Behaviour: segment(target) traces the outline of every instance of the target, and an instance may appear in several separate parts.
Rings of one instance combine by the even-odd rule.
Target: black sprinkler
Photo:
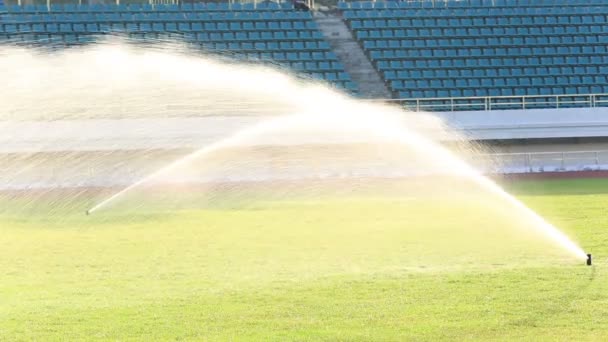
[[[587,254],[586,265],[591,266],[592,264],[592,254]]]

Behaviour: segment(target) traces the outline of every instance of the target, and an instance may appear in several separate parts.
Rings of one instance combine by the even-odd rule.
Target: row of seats
[[[559,66],[551,67],[549,72],[546,67],[527,67],[471,69],[452,69],[448,70],[444,69],[394,70],[387,70],[382,73],[387,82],[397,81],[412,82],[424,81],[433,82],[436,80],[448,79],[457,80],[461,79],[470,80],[486,80],[496,78],[519,78],[532,77],[541,80],[546,80],[546,82],[540,81],[540,84],[571,84],[575,85],[582,84],[605,83],[605,74],[598,75],[598,69],[602,72],[606,72],[607,67],[600,65],[594,66]],[[395,84],[390,83],[391,87]],[[522,83],[528,82],[524,80]],[[553,79],[556,81],[549,81]]]
[[[481,68],[425,69],[405,69],[397,68],[393,69],[387,68],[383,70],[383,74],[387,81],[396,80],[447,78],[451,78],[496,77],[509,77],[532,76],[536,75],[541,76],[550,76],[579,77],[594,76],[603,77],[603,75],[608,75],[608,65],[590,65],[586,66],[548,66],[526,67],[492,68]]]
[[[408,54],[408,51],[401,49],[393,50],[377,50],[371,51],[370,55],[373,60],[378,61],[384,59],[388,60],[395,59],[401,60],[404,66],[411,66],[412,68],[429,67],[443,67],[447,68],[465,66],[473,67],[484,66],[493,66],[497,67],[519,65],[551,65],[574,64],[597,64],[608,63],[607,55],[590,55],[568,56],[559,55],[555,56],[521,56],[499,57],[478,57],[472,56],[468,58],[459,56],[458,58],[448,56],[442,57],[424,58],[425,56],[416,57]]]
[[[14,13],[34,13],[55,12],[76,13],[99,12],[171,12],[224,11],[270,11],[293,10],[293,5],[289,2],[285,2],[279,3],[267,1],[258,2],[240,3],[225,2],[213,3],[215,2],[204,3],[160,4],[89,4],[81,4],[83,5],[69,4],[33,5],[17,6],[19,5],[5,7],[4,10]],[[3,7],[0,7],[1,12]]]
[[[606,44],[608,41],[607,35],[594,35],[557,35],[549,36],[545,35],[533,36],[512,36],[490,37],[465,38],[463,37],[451,37],[450,39],[440,38],[426,38],[421,37],[412,39],[400,39],[400,43],[401,47],[430,48],[442,46],[481,47],[494,47],[501,46],[505,47],[518,46],[547,45],[552,45],[556,46],[567,45]],[[382,44],[377,41],[391,39],[380,35],[384,32],[377,31],[372,33],[365,31],[359,31],[356,35],[357,38],[363,40],[363,45],[367,41],[375,40],[375,45]],[[399,37],[393,37],[395,40]]]
[[[583,39],[581,45],[575,42],[568,44],[564,43],[556,44],[549,44],[549,39],[536,39],[536,37],[527,37],[522,44],[501,44],[491,45],[484,39],[470,39],[470,42],[464,44],[462,39],[448,40],[450,39],[426,40],[421,39],[415,40],[404,39],[386,40],[367,40],[363,42],[363,46],[366,50],[407,49],[415,48],[420,49],[429,49],[437,51],[428,56],[442,55],[450,55],[452,49],[465,49],[471,52],[463,52],[470,56],[475,54],[487,56],[504,55],[505,53],[526,55],[553,54],[559,53],[568,54],[591,53],[604,53],[606,44],[604,39],[599,45],[599,38],[594,36],[595,43],[591,43],[591,38],[588,43]]]
[[[188,40],[219,42],[225,42],[230,43],[235,42],[259,44],[266,44],[267,48],[271,50],[283,49],[290,50],[296,49],[307,50],[328,50],[329,46],[326,41],[322,40],[322,34],[316,30],[312,33],[308,32],[280,31],[276,32],[258,31],[253,31],[249,32],[240,32],[234,33],[230,32],[220,33],[209,32],[189,33],[186,32],[181,34],[180,38]],[[140,30],[137,32],[145,32],[145,30]],[[161,32],[166,32],[171,30],[166,30]]]
[[[10,44],[61,47],[93,43],[108,37],[119,36],[136,44],[163,41],[177,41],[193,49],[201,49],[208,53],[259,63],[279,64],[294,71],[302,77],[323,80],[354,93],[357,88],[331,49],[310,13],[293,10],[293,4],[285,5],[238,6],[236,10],[228,2],[220,6],[199,5],[145,5],[138,7],[126,6],[51,6],[50,12],[35,6],[11,9],[9,13],[0,13],[0,40]]]
[[[324,72],[331,71],[338,72],[338,79],[351,81],[350,77],[347,73],[343,72],[344,66],[340,62],[336,61],[326,61],[326,60],[318,62],[317,61],[297,62],[288,62],[285,55],[282,56],[276,55],[280,53],[263,53],[256,59],[269,60],[274,60],[284,62],[289,65],[293,69],[300,71],[309,71]]]
[[[126,33],[147,32],[173,32],[181,35],[184,39],[204,41],[224,41],[228,42],[239,41],[266,42],[269,44],[279,44],[285,41],[291,41],[297,46],[304,44],[304,49],[328,48],[327,44],[323,39],[322,34],[318,31],[252,31],[228,32],[198,32],[183,30],[172,30],[165,26],[165,30],[161,30],[158,26],[151,26],[141,25],[135,29],[128,26],[126,28]],[[87,27],[86,32],[123,32],[122,28],[114,26],[109,28],[100,25],[96,31],[94,27]],[[313,47],[316,43],[317,47]]]
[[[437,0],[433,1],[415,0],[413,1],[342,1],[338,2],[338,8],[343,10],[352,9],[375,9],[422,8],[438,8],[442,7],[451,8],[457,8],[461,7],[472,8],[497,7],[526,7],[535,6],[558,7],[564,7],[586,5],[600,5],[605,4],[604,0]]]
[[[253,42],[249,41],[239,42],[226,42],[222,40],[215,42],[191,39],[180,34],[160,33],[131,33],[127,37],[137,40],[158,41],[171,40],[180,41],[185,40],[186,43],[194,43],[199,46],[210,50],[247,52],[254,51],[265,51],[268,55],[285,56],[281,59],[296,61],[337,61],[337,56],[324,45],[328,44],[324,41],[316,42]],[[89,43],[97,41],[103,36],[92,34],[21,34],[5,35],[0,34],[0,42],[7,41],[18,43],[29,43],[33,44],[51,42],[78,43]]]
[[[448,59],[429,61],[424,59],[401,61],[402,69],[384,69],[387,70],[426,69],[441,69],[460,68],[464,69],[471,68],[500,68],[545,66],[549,65],[563,67],[561,66],[577,65],[582,67],[593,66],[600,66],[608,64],[608,55],[596,56],[572,57],[568,58],[560,57],[540,57],[524,58],[520,57],[512,58],[499,58],[489,59],[485,58],[473,59]]]
[[[425,80],[426,79],[412,80],[394,80],[390,82],[392,88],[396,90],[409,90],[424,89],[428,88],[432,89],[471,88],[488,88],[542,86],[576,86],[581,85],[592,86],[599,85],[603,86],[608,84],[607,76],[572,76],[568,77],[564,76],[560,77],[549,76],[541,77],[503,77],[493,78],[489,77],[481,78],[463,78],[457,79],[449,78]]]
[[[328,49],[329,45],[323,39],[323,35],[318,31],[254,31],[218,32],[198,31],[186,30],[182,27],[170,25],[155,24],[147,24],[114,25],[100,24],[76,24],[72,25],[62,24],[57,25],[53,24],[43,25],[37,24],[30,26],[6,26],[0,30],[0,34],[29,33],[47,33],[51,34],[62,33],[114,33],[118,34],[124,32],[128,33],[139,32],[169,32],[180,33],[185,37],[192,40],[215,41],[250,41],[257,42],[262,41],[276,44],[280,44],[286,41],[291,41],[297,46],[302,46],[302,49]]]
[[[608,93],[608,85],[598,86],[581,86],[577,87],[573,86],[535,87],[509,87],[499,88],[495,87],[489,88],[470,88],[446,89],[406,90],[398,91],[397,96],[404,99],[445,98],[474,97],[499,96],[516,96],[557,95],[570,94],[574,95],[587,94],[597,94]]]
[[[330,81],[351,81],[351,78],[346,73],[342,72],[312,72],[311,75],[313,78],[321,80],[326,79]],[[300,69],[301,71],[305,70],[310,71],[307,69]]]
[[[320,60],[325,59],[325,51],[329,50],[327,43],[323,41],[318,42],[267,42],[218,42],[208,42],[203,44],[210,49],[225,50],[233,50],[248,51],[252,50],[272,52],[277,51],[293,51],[304,52],[311,51],[313,61],[314,60]]]
[[[75,13],[71,14],[65,13],[22,14],[14,14],[6,13],[0,15],[1,22],[67,22],[106,21],[112,22],[129,21],[194,21],[211,22],[240,21],[260,21],[264,22],[283,21],[296,21],[309,20],[312,18],[310,13],[306,12],[196,12],[189,12],[181,13],[165,12],[135,13],[125,12],[123,13],[115,12],[113,13]]]
[[[448,19],[382,19],[352,20],[350,24],[353,29],[396,28],[426,28],[430,27],[434,29],[441,28],[473,28],[482,29],[488,27],[506,29],[516,27],[543,27],[549,25],[561,27],[568,27],[571,25],[605,25],[608,21],[608,16],[604,15],[586,15],[584,16],[560,17],[552,16],[524,17],[482,18],[474,19],[466,18],[460,19],[456,18]]]
[[[322,81],[329,82],[334,85],[353,94],[357,94],[358,90],[357,86],[352,82],[346,73],[339,73],[331,72],[327,73],[317,72],[311,72],[307,70],[299,74],[304,78],[318,81]]]
[[[371,49],[370,53],[374,59],[413,58],[421,57],[432,58],[440,58],[451,57],[455,58],[470,57],[485,57],[489,58],[502,57],[518,57],[541,56],[541,58],[560,56],[580,56],[587,55],[595,57],[608,53],[608,48],[606,44],[598,45],[587,45],[583,46],[579,45],[566,46],[526,47],[507,47],[485,48],[478,47],[470,48],[425,48],[421,49],[415,48],[404,48],[395,43],[394,46],[389,46],[380,50],[376,49]],[[363,44],[369,46],[374,43],[366,43]]]
[[[280,62],[284,64],[289,63],[290,65],[301,66],[307,70],[311,70],[315,71],[321,69],[321,63],[331,63],[332,67],[331,70],[345,72],[342,64],[338,62],[336,55],[331,51],[327,51],[325,52],[319,52],[315,53],[305,52],[256,52],[238,53],[243,57],[250,60],[272,60]],[[335,68],[339,66],[339,70]],[[306,63],[304,64],[298,64],[300,63]]]
[[[382,39],[403,38],[415,39],[416,38],[432,38],[437,37],[450,38],[478,36],[483,37],[494,37],[499,36],[505,38],[511,37],[532,36],[547,36],[556,35],[563,36],[568,35],[572,36],[590,34],[608,34],[608,25],[594,25],[590,26],[582,25],[577,26],[554,26],[532,27],[518,27],[506,28],[498,27],[476,28],[468,28],[464,27],[460,28],[397,29],[371,30],[362,29],[357,36],[360,38]]]
[[[209,41],[207,36],[203,37],[202,34],[194,37],[187,37],[177,34],[170,35],[161,31],[159,34],[129,34],[128,37],[136,39],[146,39],[150,40],[161,39],[170,39],[196,41],[211,49],[226,50],[255,51],[266,51],[270,52],[277,51],[287,51],[312,52],[314,61],[325,58],[315,56],[324,56],[324,52],[330,49],[325,41],[295,42],[284,41],[278,42],[279,41],[266,42],[262,41],[254,42],[250,41],[234,42],[225,41],[221,39],[215,42]],[[91,34],[65,34],[61,35],[45,34],[38,34],[37,37],[46,36],[56,36],[53,39],[68,41],[80,41],[81,39],[72,37],[83,37],[81,42],[91,42],[95,39],[90,38]],[[16,35],[0,35],[0,38],[4,37],[3,40],[20,39],[16,36],[30,37],[22,34]]]
[[[291,41],[297,46],[304,44],[304,49],[328,48],[327,44],[323,39],[322,34],[318,31],[251,31],[229,32],[199,32],[183,30],[172,30],[165,25],[165,30],[161,30],[158,25],[147,26],[142,24],[135,28],[127,25],[126,29],[115,26],[108,27],[103,25],[93,26],[87,25],[86,31],[80,31],[75,29],[72,31],[60,29],[58,32],[87,32],[96,33],[101,32],[116,33],[120,33],[124,31],[129,34],[147,32],[172,32],[184,39],[204,41],[219,41],[232,42],[236,41],[265,42],[269,44],[279,44],[285,41]],[[31,32],[50,32],[49,30],[43,31],[37,31],[35,27]],[[23,33],[29,31],[19,30]]]
[[[294,35],[299,32],[311,34],[311,31],[321,32],[316,29],[314,22],[276,22],[266,23],[262,22],[256,23],[251,22],[235,23],[230,23],[226,22],[220,23],[180,22],[116,22],[112,23],[94,22],[56,23],[51,22],[45,23],[26,23],[18,24],[8,23],[0,24],[0,32],[27,32],[31,31],[70,32],[74,31],[79,32],[88,31],[95,32],[107,30],[160,31],[158,30],[192,32],[212,31],[229,32],[250,31],[276,31],[295,30]],[[103,27],[108,29],[99,28]]]
[[[488,17],[510,17],[539,16],[560,16],[598,14],[606,14],[606,3],[600,6],[572,7],[539,7],[533,8],[529,7],[515,8],[493,8],[465,9],[437,9],[415,10],[380,10],[358,11],[345,11],[343,14],[344,18],[348,20],[356,19],[381,18],[409,18],[421,20],[432,18],[466,18],[470,20]]]

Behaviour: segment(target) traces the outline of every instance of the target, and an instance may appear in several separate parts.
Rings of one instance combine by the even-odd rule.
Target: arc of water
[[[537,224],[533,225],[546,234],[555,242],[562,246],[578,258],[582,260],[587,259],[587,254],[565,234],[554,226],[549,223],[532,210],[489,179],[484,176],[479,179],[479,183],[483,185],[502,198],[506,200],[510,204],[520,210]]]
[[[92,207],[85,212],[91,214],[128,193],[134,189],[159,177],[179,167],[213,152],[226,146],[237,144],[239,140],[245,139],[247,137],[263,131],[285,120],[285,117],[279,117],[264,121],[244,129],[225,139],[217,141],[209,145],[195,151],[181,158],[174,161],[168,165],[142,178],[130,185],[107,198]]]
[[[430,151],[434,154],[434,159],[443,161],[450,166],[450,172],[457,173],[474,181],[480,186],[506,202],[534,223],[533,226],[557,244],[578,258],[586,259],[586,253],[563,233],[488,178],[444,147],[425,137],[418,132],[409,130],[401,125],[394,125],[390,122],[379,120],[371,115],[362,115],[358,120],[350,114],[351,128],[369,130],[374,136],[401,143],[405,146],[412,146],[421,151]],[[244,129],[227,138],[209,145],[181,158],[143,178],[111,196],[89,209],[86,213],[92,213],[102,208],[113,201],[145,183],[150,181],[182,165],[229,145],[237,144],[241,141],[249,137],[266,134],[278,128],[283,128],[287,125],[302,125],[301,119],[311,119],[309,114],[293,114],[267,120]]]
[[[578,246],[565,234],[556,227],[545,220],[538,214],[508,193],[497,184],[482,174],[480,172],[445,148],[428,139],[414,131],[410,131],[406,134],[399,133],[394,127],[390,127],[394,138],[401,140],[406,145],[417,144],[422,151],[433,151],[436,155],[436,159],[445,161],[455,168],[452,170],[470,178],[480,186],[505,201],[523,214],[533,222],[535,227],[550,238],[553,242],[562,247],[581,260],[587,259],[587,254]]]

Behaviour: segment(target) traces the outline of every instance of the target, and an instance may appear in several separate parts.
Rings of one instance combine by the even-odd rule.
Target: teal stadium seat
[[[456,78],[455,89],[448,92],[450,96],[487,95],[510,95],[529,92],[533,94],[559,94],[566,91],[564,79],[568,75],[588,75],[572,80],[578,91],[604,90],[605,79],[587,76],[602,74],[600,67],[607,62],[608,24],[608,5],[605,1],[561,0],[519,1],[492,0],[454,0],[436,8],[415,2],[340,2],[338,6],[344,11],[344,17],[354,34],[379,70],[392,70],[381,73],[387,81],[412,79],[426,81],[417,84],[422,87],[432,86],[428,91],[402,91],[400,82],[387,82],[398,95],[415,96],[446,95],[435,79],[449,75]],[[475,77],[471,84],[467,84],[467,77]],[[529,79],[523,75],[539,75]],[[521,79],[522,86],[516,81]],[[591,66],[597,69],[587,69]]]
[[[224,51],[233,51],[235,58],[259,59],[268,60],[272,58],[284,63],[288,61],[297,63],[298,70],[306,74],[315,71],[317,76],[346,89],[357,90],[350,79],[343,80],[344,67],[339,63],[309,13],[295,11],[291,3],[213,3],[158,4],[127,4],[113,5],[95,4],[79,6],[75,4],[52,4],[49,9],[44,6],[15,6],[8,9],[10,22],[3,18],[0,27],[2,34],[8,38],[15,37],[46,44],[75,45],[95,42],[97,34],[113,31],[126,31],[132,39],[184,39],[197,44],[201,48]]]

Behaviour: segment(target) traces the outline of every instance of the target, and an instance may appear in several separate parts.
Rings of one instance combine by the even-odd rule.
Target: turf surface
[[[605,271],[608,252],[605,209],[608,202],[608,180],[589,180],[518,181],[507,185],[521,200],[559,226],[595,256],[595,267],[562,260],[554,262],[533,244],[511,248],[511,236],[461,236],[482,234],[463,226],[461,235],[439,230],[414,230],[417,244],[411,244],[412,230],[402,228],[434,225],[458,228],[462,221],[454,220],[458,213],[471,209],[465,203],[442,203],[439,209],[422,204],[402,203],[394,199],[374,200],[356,199],[320,202],[308,201],[183,210],[174,212],[150,211],[108,213],[87,217],[81,214],[90,203],[83,201],[64,209],[59,201],[16,214],[6,210],[0,217],[0,340],[404,340],[473,339],[496,340],[608,340],[608,276]],[[14,199],[2,202],[5,207],[19,207],[24,204]],[[406,209],[420,213],[415,217],[403,214]],[[463,253],[477,247],[480,256]],[[464,248],[445,249],[456,242]],[[537,264],[527,256],[541,259]]]

